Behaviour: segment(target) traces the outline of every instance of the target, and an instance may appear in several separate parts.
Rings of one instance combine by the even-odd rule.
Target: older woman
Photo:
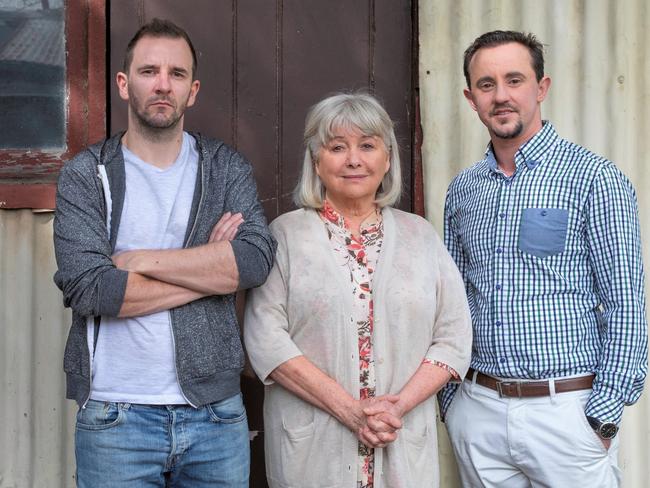
[[[304,138],[306,147],[302,176],[296,191],[296,203],[303,208],[280,216],[270,226],[278,242],[276,263],[265,285],[250,292],[246,309],[244,335],[252,366],[266,386],[264,412],[267,477],[271,487],[403,487],[438,486],[437,448],[434,394],[453,377],[462,378],[468,367],[471,344],[471,326],[463,283],[457,269],[431,225],[421,218],[389,207],[399,198],[401,188],[399,155],[392,122],[377,100],[366,94],[339,94],[320,101],[308,114]]]

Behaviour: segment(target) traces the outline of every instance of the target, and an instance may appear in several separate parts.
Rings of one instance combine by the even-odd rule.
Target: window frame
[[[106,48],[107,44],[106,15],[106,0],[65,0],[66,104],[66,138],[64,150],[18,149],[0,149],[0,209],[30,208],[35,209],[55,209],[56,178],[63,164],[86,146],[105,137],[107,132],[106,115]]]

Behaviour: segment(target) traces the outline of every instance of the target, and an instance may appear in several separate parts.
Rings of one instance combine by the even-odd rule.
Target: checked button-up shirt
[[[474,340],[471,367],[490,376],[521,379],[541,379],[595,373],[596,379],[584,413],[604,421],[620,422],[624,405],[634,403],[640,396],[647,370],[647,325],[645,315],[644,279],[636,197],[632,185],[613,163],[559,137],[550,122],[544,122],[543,128],[516,152],[516,171],[510,178],[500,172],[490,145],[484,159],[457,176],[449,187],[445,208],[445,242],[464,279],[473,322]],[[444,416],[458,385],[450,384],[439,395]]]

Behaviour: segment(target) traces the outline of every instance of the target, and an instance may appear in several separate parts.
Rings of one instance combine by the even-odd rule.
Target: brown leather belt
[[[549,396],[551,392],[549,384],[549,380],[531,381],[500,380],[477,371],[476,379],[476,383],[480,385],[491,389],[498,392],[500,397],[519,398]],[[579,377],[555,380],[555,392],[559,393],[591,389],[594,378],[593,373],[592,375]],[[474,377],[475,370],[470,368],[465,378],[472,381]]]

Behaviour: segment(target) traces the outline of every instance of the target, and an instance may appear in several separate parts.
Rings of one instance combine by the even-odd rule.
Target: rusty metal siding
[[[637,190],[646,266],[650,257],[650,165],[650,115],[650,60],[647,53],[650,47],[650,5],[644,0],[588,0],[420,0],[420,90],[423,133],[423,156],[426,211],[429,218],[441,232],[444,200],[447,185],[458,172],[481,158],[489,138],[485,129],[462,95],[465,84],[462,72],[462,56],[465,49],[479,34],[494,29],[508,29],[532,31],[546,44],[546,70],[552,80],[550,92],[542,107],[543,117],[552,121],[561,135],[613,160],[630,178]],[[650,467],[647,456],[650,448],[650,403],[647,392],[634,407],[626,407],[621,434],[620,464],[623,470],[623,487],[640,488],[648,486]],[[441,486],[452,488],[459,486],[453,458],[442,426],[440,438],[442,465]]]

